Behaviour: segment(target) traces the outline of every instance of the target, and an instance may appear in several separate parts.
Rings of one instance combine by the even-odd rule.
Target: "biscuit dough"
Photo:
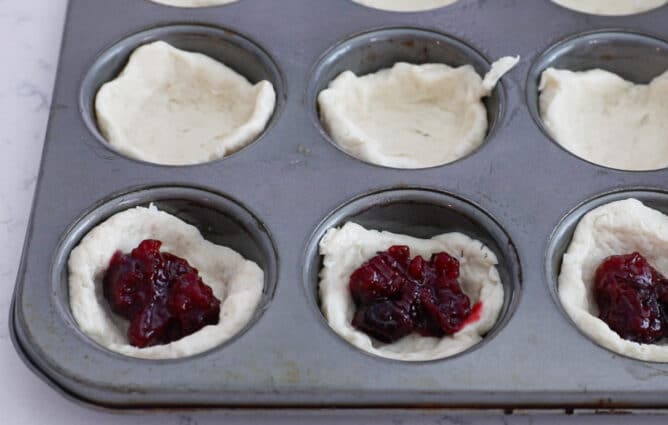
[[[217,159],[234,152],[249,144],[263,131],[272,115],[275,105],[275,93],[271,83],[264,81],[252,85],[242,76],[226,66],[202,54],[179,50],[164,42],[158,41],[140,47],[133,52],[126,67],[116,79],[103,85],[97,95],[95,105],[100,130],[109,143],[128,156],[154,163],[172,165],[196,164]]]
[[[384,10],[401,12],[420,11],[429,10],[438,8],[453,4],[459,0],[352,0],[358,3],[368,7]]]
[[[348,221],[343,227],[330,229],[320,242],[320,253],[324,258],[324,266],[320,273],[321,280],[319,285],[321,308],[332,329],[352,344],[365,351],[382,357],[410,361],[420,361],[444,358],[457,354],[478,343],[497,321],[504,302],[504,290],[496,267],[497,261],[495,254],[480,242],[460,233],[449,233],[436,236],[430,239],[421,239],[384,231],[368,230],[357,224]],[[460,281],[463,291],[471,298],[471,305],[482,301],[481,319],[464,326],[458,333],[441,338],[425,337],[415,334],[411,334],[391,344],[380,343],[352,326],[351,322],[355,311],[355,305],[348,287],[350,276],[357,268],[381,251],[388,249],[393,245],[408,245],[412,256],[422,255],[425,259],[438,252],[447,252],[460,262]]]
[[[604,259],[612,255],[623,255],[638,251],[657,270],[665,276],[668,272],[668,216],[646,206],[635,198],[610,203],[596,208],[585,215],[577,225],[573,238],[563,258],[558,283],[559,298],[564,309],[581,331],[602,346],[620,354],[642,360],[668,362],[668,345],[660,344],[641,344],[623,339],[602,320],[598,318],[598,308],[592,294],[595,272]]]
[[[540,85],[540,114],[547,129],[554,139],[567,150],[584,159],[600,165],[623,170],[652,170],[668,167],[668,90],[668,72],[657,77],[647,85],[635,85],[610,72],[598,69],[582,72],[576,72],[548,68],[542,75]]]
[[[454,68],[444,64],[432,64],[416,65],[405,63],[396,63],[392,68],[359,77],[350,71],[344,72],[332,81],[318,96],[321,120],[325,129],[336,143],[346,152],[367,162],[389,167],[417,169],[446,164],[468,155],[483,143],[488,129],[487,111],[482,99],[490,94],[500,78],[519,61],[519,57],[514,58],[506,57],[496,62],[484,79],[469,65]]]
[[[136,207],[116,214],[91,230],[71,253],[68,261],[70,306],[73,315],[81,330],[99,344],[111,350],[128,356],[151,359],[167,359],[185,357],[206,351],[219,345],[236,335],[252,318],[262,296],[264,284],[264,274],[257,264],[244,258],[230,248],[214,244],[204,239],[197,228],[182,221],[178,218],[155,208]],[[162,250],[186,259],[192,266],[198,269],[203,282],[212,288],[215,296],[221,301],[220,320],[217,325],[209,325],[192,334],[168,344],[141,348],[131,346],[127,339],[128,321],[112,313],[103,294],[102,281],[112,255],[118,250],[128,253],[146,239],[156,239],[163,242]]]
[[[636,14],[658,8],[667,4],[668,0],[551,0],[555,3],[567,8],[575,10],[580,12],[599,15],[625,15]]]
[[[155,3],[178,7],[205,7],[223,5],[231,3],[238,1],[239,0],[149,0]]]

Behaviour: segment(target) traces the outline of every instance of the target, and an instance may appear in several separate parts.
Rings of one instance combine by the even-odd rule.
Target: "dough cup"
[[[521,270],[518,256],[512,241],[498,222],[477,206],[455,195],[425,188],[408,188],[406,189],[387,189],[362,195],[347,202],[333,211],[321,222],[312,235],[306,249],[303,276],[306,295],[315,312],[320,318],[324,326],[338,336],[330,327],[320,308],[321,302],[319,292],[320,275],[323,265],[323,258],[320,254],[319,244],[329,229],[338,228],[349,222],[353,222],[371,230],[379,230],[426,239],[443,233],[460,232],[483,243],[496,255],[498,262],[496,266],[503,288],[503,303],[497,320],[482,340],[466,348],[430,360],[451,356],[477,348],[491,341],[509,321],[516,308],[521,292]],[[418,361],[423,360],[409,354],[402,359],[395,360]],[[342,342],[348,344],[347,339],[341,338]]]
[[[233,152],[238,152],[262,138],[276,121],[284,103],[285,95],[285,83],[284,78],[275,62],[263,48],[238,33],[215,27],[202,25],[172,25],[145,30],[129,36],[119,41],[96,58],[84,78],[79,95],[80,110],[87,127],[102,145],[119,155],[128,156],[107,142],[98,125],[95,107],[96,96],[104,84],[115,79],[125,67],[131,54],[139,47],[157,41],[163,41],[178,49],[203,54],[227,66],[244,77],[253,85],[265,80],[272,85],[275,93],[275,103],[271,116],[261,132],[250,142],[241,147],[236,147]],[[138,160],[144,162],[152,162],[145,160]]]
[[[202,236],[208,241],[234,250],[244,258],[257,264],[264,274],[263,289],[257,306],[241,329],[222,343],[226,344],[240,336],[258,320],[273,296],[276,285],[278,265],[278,256],[271,236],[260,220],[250,211],[236,201],[223,195],[194,187],[172,186],[160,186],[138,189],[115,195],[88,210],[66,231],[57,249],[52,270],[52,283],[55,302],[65,319],[81,338],[98,348],[108,351],[79,329],[70,305],[68,262],[72,251],[88,233],[105,220],[117,213],[139,206],[147,207],[153,205],[160,210],[168,213],[197,228]],[[167,356],[157,357],[163,359],[189,356],[217,348],[213,347],[202,350],[194,350],[184,347]],[[107,311],[107,319],[116,322],[117,329],[123,320],[112,314],[108,308],[105,300],[99,300],[99,304]],[[140,353],[133,353],[133,357],[151,357]],[[191,264],[197,264],[190,259]]]

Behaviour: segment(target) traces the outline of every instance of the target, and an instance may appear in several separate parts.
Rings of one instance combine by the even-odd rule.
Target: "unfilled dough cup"
[[[578,72],[599,68],[616,74],[626,80],[636,84],[647,84],[668,70],[668,42],[652,36],[629,31],[617,30],[599,30],[570,36],[552,45],[539,55],[532,65],[528,73],[526,85],[526,101],[533,119],[545,136],[569,154],[575,155],[555,140],[546,126],[540,113],[540,83],[543,72],[549,68]],[[594,165],[605,167],[590,160],[575,156]]]
[[[311,236],[305,251],[303,271],[303,280],[306,296],[313,309],[324,325],[345,344],[350,344],[331,328],[320,307],[319,285],[320,279],[319,274],[323,266],[323,258],[319,250],[319,244],[329,229],[338,228],[349,222],[357,223],[367,229],[378,230],[427,239],[440,234],[452,232],[460,232],[483,243],[496,255],[498,261],[497,268],[504,291],[503,306],[496,322],[480,342],[458,354],[446,358],[453,358],[480,347],[500,333],[511,318],[518,304],[522,290],[521,267],[517,251],[510,237],[495,219],[476,205],[453,194],[426,188],[407,188],[393,189],[389,188],[365,194],[348,201],[334,210],[321,221]],[[387,357],[376,357],[381,360],[388,361]]]
[[[455,67],[471,65],[482,78],[490,69],[491,63],[478,51],[464,42],[448,35],[428,30],[406,27],[394,27],[369,31],[354,35],[338,43],[323,54],[314,67],[307,91],[307,106],[313,122],[320,131],[323,137],[338,149],[347,154],[332,138],[325,129],[321,120],[317,96],[338,76],[345,71],[351,71],[358,76],[362,76],[392,67],[399,62],[406,62],[412,64],[440,63]],[[505,95],[503,84],[499,82],[490,95],[483,99],[487,114],[488,129],[485,139],[479,146],[467,155],[454,161],[455,162],[474,154],[492,138],[501,121],[505,105]]]
[[[194,356],[204,355],[230,343],[245,333],[260,317],[268,307],[276,289],[279,261],[277,252],[271,235],[260,219],[239,202],[224,195],[201,188],[185,186],[156,186],[135,189],[109,197],[84,212],[65,232],[58,245],[53,261],[51,278],[54,303],[72,330],[88,343],[114,356],[126,357],[105,348],[98,344],[81,330],[75,320],[70,307],[68,262],[71,252],[93,228],[115,214],[138,206],[147,207],[152,204],[160,210],[168,213],[197,228],[203,237],[210,242],[233,249],[246,259],[254,262],[264,271],[264,285],[262,295],[254,314],[250,320],[238,333],[218,347],[215,347]],[[188,360],[191,356],[175,360]]]
[[[163,41],[178,49],[203,54],[224,64],[244,77],[252,84],[265,80],[272,84],[276,97],[274,110],[264,129],[255,139],[237,151],[222,158],[228,158],[242,151],[262,138],[277,120],[285,101],[285,80],[277,65],[268,53],[260,46],[251,40],[233,31],[211,26],[199,25],[172,25],[145,30],[126,37],[105,50],[96,58],[84,78],[81,87],[79,97],[80,110],[84,121],[91,132],[103,145],[120,155],[125,155],[106,141],[99,128],[96,116],[95,103],[96,96],[102,85],[116,78],[126,65],[131,54],[139,47],[157,41]]]

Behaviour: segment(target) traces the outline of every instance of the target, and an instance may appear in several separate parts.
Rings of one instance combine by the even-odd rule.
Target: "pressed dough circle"
[[[238,1],[239,0],[149,0],[152,2],[171,6],[188,8],[189,7],[205,7],[223,5],[231,3]]]
[[[271,83],[263,81],[253,85],[245,78],[223,64],[203,54],[179,50],[164,42],[158,41],[137,48],[132,54],[127,65],[118,77],[102,86],[95,99],[95,109],[100,130],[109,143],[128,156],[149,162],[168,165],[184,165],[202,163],[217,159],[239,150],[250,143],[265,129],[275,107],[275,93]]]
[[[584,215],[576,227],[572,240],[563,256],[560,274],[558,280],[558,292],[561,303],[564,309],[581,331],[603,347],[620,354],[642,360],[661,362],[668,362],[668,345],[663,341],[658,344],[641,344],[623,339],[602,320],[598,318],[598,308],[593,298],[592,289],[596,270],[603,260],[609,256],[629,254],[636,251],[643,255],[654,268],[664,275],[668,275],[668,217],[660,212],[646,206],[635,198],[610,203],[596,208]]]
[[[549,68],[541,74],[539,103],[541,117],[545,126],[554,139],[567,150],[579,157],[600,165],[618,169],[634,171],[653,170],[668,167],[668,72],[657,77],[647,85],[631,83],[610,72],[598,69],[581,72]]]
[[[185,357],[200,353],[215,347],[230,339],[246,326],[253,316],[262,296],[264,284],[264,274],[257,264],[244,258],[232,249],[214,244],[204,239],[197,228],[184,222],[178,218],[155,208],[138,207],[117,213],[91,230],[72,251],[68,260],[70,307],[73,315],[81,330],[99,344],[113,351],[132,357],[152,359],[165,359]],[[168,252],[185,259],[198,270],[203,282],[212,288],[215,296],[221,301],[220,320],[217,325],[209,325],[192,334],[168,344],[139,348],[129,345],[127,337],[128,321],[112,313],[103,295],[102,281],[112,256],[117,251],[128,253],[146,239],[156,239],[163,242],[161,251]]]
[[[661,7],[667,4],[668,0],[551,0],[555,3],[567,8],[580,12],[598,15],[630,15],[644,12]]]
[[[484,142],[488,128],[487,111],[482,99],[489,95],[500,78],[518,62],[519,58],[506,57],[496,61],[484,79],[469,65],[454,68],[444,64],[429,64],[417,65],[401,62],[388,69],[360,77],[347,70],[330,82],[329,87],[318,94],[318,102],[321,121],[325,130],[342,150],[355,157],[370,163],[388,167],[417,169],[447,164],[470,154]]]
[[[369,7],[383,10],[400,12],[421,11],[430,10],[450,5],[458,1],[459,0],[352,0],[357,3]]]
[[[445,358],[464,351],[481,341],[483,336],[495,325],[503,306],[504,290],[496,267],[497,261],[495,254],[480,242],[460,233],[449,233],[436,236],[430,239],[422,239],[384,231],[368,230],[355,223],[349,222],[342,227],[329,229],[320,243],[320,254],[324,257],[319,286],[321,309],[331,328],[351,344],[365,351],[382,357],[407,361],[423,361]],[[380,251],[386,250],[393,245],[408,245],[412,256],[420,255],[429,259],[433,253],[446,252],[460,261],[460,281],[462,289],[471,300],[471,305],[482,301],[482,307],[479,320],[468,324],[456,333],[442,338],[424,337],[414,333],[390,344],[380,343],[352,326],[351,322],[355,312],[355,305],[348,287],[350,276],[354,271]]]

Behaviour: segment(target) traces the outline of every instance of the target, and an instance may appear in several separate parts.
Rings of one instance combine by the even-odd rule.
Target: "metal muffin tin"
[[[396,13],[369,9],[346,0],[243,0],[230,5],[197,9],[172,8],[142,0],[71,0],[44,153],[10,321],[16,346],[31,368],[64,393],[80,401],[113,408],[179,407],[293,407],[622,408],[668,408],[668,365],[631,360],[602,349],[582,335],[564,315],[555,296],[560,257],[570,237],[575,220],[612,190],[611,198],[639,196],[667,214],[666,171],[626,172],[599,167],[577,158],[550,141],[536,113],[538,76],[546,66],[562,65],[577,69],[600,66],[642,83],[668,68],[668,8],[626,17],[599,17],[570,11],[545,0],[465,0],[430,12]],[[263,307],[246,329],[229,343],[193,357],[166,362],[127,358],[101,348],[79,331],[68,308],[66,256],[87,230],[114,212],[151,201],[199,227],[208,239],[231,246],[262,265],[266,275]],[[326,229],[352,218],[366,225],[425,237],[458,229],[484,240],[496,253],[507,293],[503,317],[482,343],[455,357],[438,361],[411,363],[380,359],[357,350],[329,329],[317,306],[318,240]],[[99,86],[119,72],[133,47],[154,39],[164,39],[181,48],[202,52],[227,63],[254,82],[269,78],[278,92],[277,108],[269,127],[257,141],[229,157],[206,164],[183,167],[158,166],[126,158],[107,146],[95,126],[92,99]],[[486,101],[491,125],[486,143],[470,156],[448,165],[421,170],[398,170],[371,165],[350,157],[331,144],[317,121],[316,95],[338,72],[347,69],[366,74],[399,61],[471,63],[483,74],[495,58],[519,53],[523,59]]]

